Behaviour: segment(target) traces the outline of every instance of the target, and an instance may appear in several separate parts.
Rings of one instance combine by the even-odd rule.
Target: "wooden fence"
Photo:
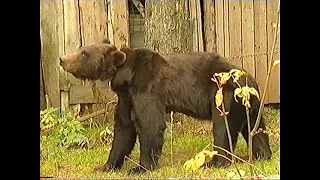
[[[44,89],[49,98],[51,106],[58,107],[65,109],[70,105],[81,104],[90,113],[98,109],[104,108],[105,103],[109,102],[115,95],[111,92],[109,87],[106,83],[85,81],[78,80],[70,74],[63,71],[59,64],[59,57],[68,53],[74,52],[78,47],[101,43],[104,38],[109,38],[110,42],[114,44],[118,47],[125,45],[129,46],[129,33],[127,1],[112,1],[108,3],[104,0],[40,0],[40,17],[42,50],[42,62]]]
[[[106,107],[104,105],[113,98],[115,94],[111,92],[109,86],[105,83],[80,81],[62,70],[59,65],[59,57],[67,53],[72,52],[81,46],[85,46],[99,43],[105,38],[109,38],[112,43],[119,47],[123,45],[130,46],[129,17],[128,2],[123,0],[89,0],[40,0],[40,18],[42,49],[41,64],[45,93],[49,98],[50,104],[55,107],[60,107],[63,109],[73,104],[81,104],[87,107],[90,112]],[[258,81],[261,89],[263,88],[267,72],[268,61],[270,61],[270,55],[275,27],[271,26],[276,22],[279,0],[210,0],[198,1],[190,0],[191,16],[195,21],[194,36],[194,50],[203,51],[216,51],[220,54],[229,58],[231,62],[248,70]],[[273,71],[266,101],[266,103],[280,103],[280,94],[279,67]],[[279,59],[280,45],[278,36],[275,59]],[[139,1],[135,0],[134,4],[139,6],[140,11],[143,12],[143,7]]]
[[[255,77],[259,84],[260,90],[264,89],[268,66],[270,59],[275,30],[274,26],[278,17],[278,13],[279,0],[206,0],[205,3],[204,13],[205,13],[204,19],[206,40],[206,51],[216,51],[220,54],[228,58],[233,63],[245,69]],[[266,104],[271,103],[280,103],[280,67],[278,66],[272,72],[265,102]],[[280,34],[277,38],[275,49],[274,59],[279,59],[280,47]],[[215,25],[211,25],[213,21]]]

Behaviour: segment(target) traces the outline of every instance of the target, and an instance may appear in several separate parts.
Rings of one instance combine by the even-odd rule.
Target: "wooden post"
[[[224,28],[224,20],[223,16],[224,14],[224,10],[223,1],[221,0],[217,0],[219,1],[215,1],[215,20],[216,24],[215,28],[216,32],[216,41],[217,53],[221,55],[221,56],[225,56],[224,49],[225,49],[225,45]]]
[[[61,102],[61,111],[62,111],[66,110],[69,106],[69,95],[68,91],[62,91],[60,92]]]
[[[65,1],[63,2],[64,8],[63,7],[64,13],[64,32],[65,40],[64,38],[65,50],[65,54],[67,54],[74,53],[80,46],[81,48],[80,26],[79,21],[80,23],[79,16],[79,5],[78,1],[74,0],[76,1]],[[63,111],[69,107],[69,93],[68,93],[70,86],[70,82],[69,80],[72,75],[68,73],[61,68],[60,69],[60,87],[61,93],[60,91],[61,103],[61,110]],[[78,80],[76,81],[80,81],[82,80]]]
[[[217,47],[216,40],[217,42],[216,35],[216,22],[215,11],[214,0],[208,0],[203,2],[205,3],[203,4],[204,8],[204,30],[205,36],[204,34],[205,40],[205,51],[210,52],[217,52]]]
[[[223,25],[224,29],[223,27],[224,33],[224,55],[225,57],[229,57],[230,55],[229,47],[230,49],[229,42],[229,0],[223,0]]]
[[[109,30],[112,29],[109,33],[113,33],[109,35],[110,42],[111,42],[118,48],[120,48],[124,46],[129,47],[130,47],[130,42],[129,21],[129,14],[128,3],[127,1],[119,0],[111,0],[109,4],[109,8],[108,8],[110,12],[108,15],[109,15],[110,22],[110,26]]]
[[[267,51],[267,41],[266,20],[266,0],[261,0],[257,1],[254,1],[254,29],[255,39],[254,43],[255,49],[255,53],[266,53]],[[262,55],[258,55],[255,57],[256,69],[256,78],[258,82],[260,91],[262,94],[264,87],[265,89],[265,81],[267,74],[268,61],[267,56],[266,54],[260,54]],[[267,105],[269,101],[268,98],[268,92],[265,97],[265,102]]]
[[[81,36],[82,40],[82,46],[86,46],[93,45],[98,43],[102,43],[102,41],[108,37],[107,24],[107,9],[106,2],[101,0],[92,0],[88,1],[79,1],[80,15]]]
[[[254,27],[253,0],[242,0],[242,49],[243,55],[249,55],[254,54]],[[255,65],[254,56],[246,56],[248,57],[243,57],[243,68],[254,77],[255,77]]]
[[[192,18],[194,27],[193,28],[193,51],[204,51],[203,40],[202,23],[201,16],[201,12],[200,1],[196,0],[191,0],[189,4],[190,4],[190,18],[191,20]]]
[[[199,52],[203,52],[204,50],[203,36],[202,25],[203,27],[202,23],[202,19],[201,6],[200,1],[197,0],[196,3],[196,20],[197,24],[198,40],[198,50]]]
[[[277,11],[278,11],[279,0],[267,0],[267,23],[268,43],[268,52],[272,51],[273,40],[276,27],[275,29],[273,26],[275,24],[278,17]],[[269,103],[280,103],[280,66],[276,66],[271,73],[269,87]],[[280,33],[278,33],[278,36],[275,48],[275,52],[280,50]],[[274,53],[273,58],[273,60],[279,60],[280,58],[280,54],[278,53]],[[268,54],[268,62],[271,61],[271,54]]]
[[[40,23],[42,30],[42,35],[43,51],[42,58],[43,76],[45,89],[52,106],[56,107],[60,107],[60,100],[59,77],[59,57],[64,54],[64,46],[63,13],[63,4],[62,0],[57,0],[53,1],[40,1]]]
[[[242,45],[241,38],[241,0],[229,0],[229,37],[230,45],[229,43],[230,52],[230,56],[235,58],[231,58],[230,61],[230,62],[239,67],[242,67],[242,58],[238,57],[242,55],[241,51],[241,43]]]

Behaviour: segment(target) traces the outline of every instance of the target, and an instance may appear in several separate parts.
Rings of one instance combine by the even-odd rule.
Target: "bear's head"
[[[119,66],[123,65],[126,59],[126,55],[123,51],[118,51],[114,45],[109,44],[105,41],[101,44],[88,46],[79,48],[74,54],[70,54],[60,57],[60,64],[64,70],[71,73],[77,78],[85,80],[85,79],[94,80],[109,80],[115,75],[116,71]]]

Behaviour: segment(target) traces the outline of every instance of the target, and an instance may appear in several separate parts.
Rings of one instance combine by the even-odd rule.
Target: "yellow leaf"
[[[231,75],[228,73],[222,73],[221,79],[221,83],[222,85],[227,83],[226,82],[230,79]]]
[[[205,155],[205,163],[206,163],[210,162],[213,158],[214,155],[218,154],[218,151],[212,151],[204,150],[203,152]]]
[[[236,88],[234,91],[234,98],[237,103],[239,101],[237,100],[236,96],[241,97],[241,95],[240,95],[242,91],[242,89],[240,88]]]
[[[246,74],[246,72],[235,69],[232,69],[232,71],[231,69],[229,73],[232,74],[233,78],[234,76],[233,82],[237,82],[240,78],[242,76],[245,74]]]
[[[192,169],[192,170],[196,170],[200,169],[200,168],[204,163],[205,162],[201,160],[203,159],[197,159],[193,162]]]
[[[273,63],[273,65],[274,67],[279,64],[280,64],[280,60],[275,60]]]
[[[255,96],[259,99],[260,99],[259,96],[259,95],[258,91],[254,88],[249,88],[250,95],[251,94]]]
[[[236,69],[232,69],[228,72],[231,74],[233,74],[241,72],[240,70]]]
[[[243,86],[245,87],[242,87],[242,91],[244,94],[249,93],[249,89],[251,89],[247,86]]]
[[[235,176],[235,172],[230,171],[232,172],[227,173],[227,178],[231,178]]]
[[[250,101],[248,99],[244,98],[242,99],[242,103],[246,108],[250,109],[248,108],[251,108]]]
[[[245,176],[245,171],[243,170],[239,170],[240,175],[241,177]]]
[[[193,158],[189,160],[184,163],[184,167],[186,170],[190,170],[194,162],[194,158]]]
[[[203,151],[201,152],[200,153],[196,155],[194,159],[195,159],[194,162],[196,165],[196,166],[201,167],[203,164],[204,166],[205,160],[205,154]]]
[[[223,73],[215,73],[215,77],[216,76],[220,77],[220,81],[221,85],[226,84],[226,82],[230,79],[231,75],[230,74],[226,72],[221,72]]]
[[[220,107],[222,103],[223,99],[223,93],[222,92],[223,88],[219,89],[218,89],[216,93],[215,98],[216,107]]]

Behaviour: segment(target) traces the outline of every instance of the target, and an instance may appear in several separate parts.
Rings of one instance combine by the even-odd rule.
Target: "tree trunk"
[[[193,45],[194,41],[193,39],[194,27],[195,23],[190,16],[189,0],[146,0],[145,7],[145,47],[152,49],[161,54],[178,53],[183,53],[193,51]],[[182,114],[178,113],[174,113],[173,118],[175,122],[179,121],[183,121],[187,117]]]
[[[185,52],[192,51],[193,45],[193,26],[194,22],[190,21],[189,5],[188,1],[170,0],[146,0],[145,9],[146,14],[145,25],[146,29],[145,40],[145,46],[158,52],[162,54],[177,53],[181,53]]]

